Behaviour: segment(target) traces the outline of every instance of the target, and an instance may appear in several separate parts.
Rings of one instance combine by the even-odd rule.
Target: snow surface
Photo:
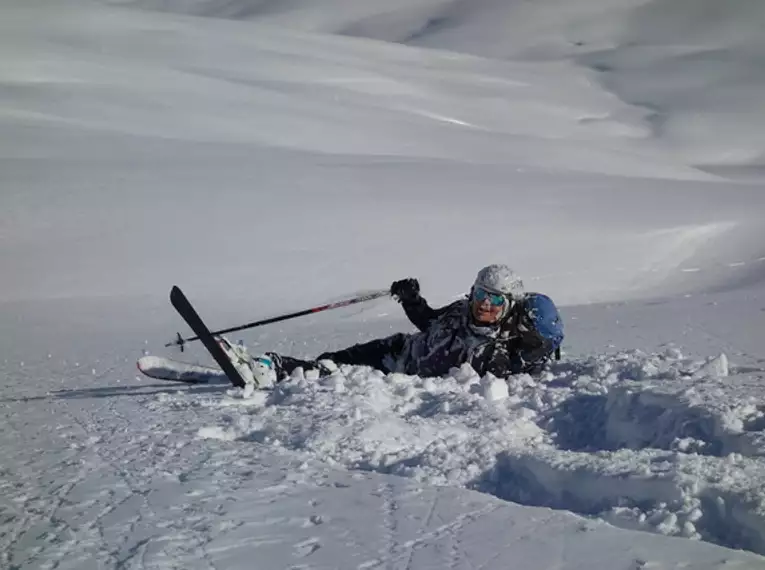
[[[165,0],[6,0],[0,19],[0,402],[0,568],[567,568],[762,568],[765,563],[765,349],[765,242],[763,177],[763,9],[755,2],[596,0],[518,2]],[[478,378],[469,368],[445,378],[416,378],[345,366],[323,381],[297,375],[271,393],[244,394],[223,384],[184,386],[137,376],[135,361],[144,354],[182,356],[162,347],[181,326],[165,296],[178,283],[213,328],[307,307],[414,275],[435,306],[467,292],[480,266],[508,262],[531,290],[547,292],[560,303],[566,327],[564,358],[543,377]],[[382,300],[240,334],[253,349],[307,356],[410,327],[395,302]],[[210,364],[197,345],[181,358]]]

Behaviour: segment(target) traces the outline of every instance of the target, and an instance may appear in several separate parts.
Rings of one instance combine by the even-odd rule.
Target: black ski
[[[184,294],[178,286],[173,286],[170,295],[171,302],[174,307],[201,341],[210,354],[226,375],[234,386],[239,387],[245,387],[245,382],[230,360],[210,332],[210,331]]]

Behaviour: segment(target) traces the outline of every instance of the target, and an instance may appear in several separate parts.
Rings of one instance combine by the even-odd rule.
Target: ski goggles
[[[488,299],[490,304],[493,306],[502,306],[507,302],[507,298],[503,294],[494,293],[480,287],[476,287],[473,292],[473,299],[479,303],[482,303],[483,301]]]

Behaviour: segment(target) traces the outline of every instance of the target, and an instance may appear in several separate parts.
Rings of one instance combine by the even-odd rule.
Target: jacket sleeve
[[[514,373],[523,373],[534,374],[542,371],[554,352],[550,342],[544,339],[529,335],[519,339],[514,357]]]
[[[490,373],[499,378],[503,378],[520,372],[522,366],[519,358],[505,347],[499,347],[495,346],[489,359],[479,371],[473,364],[474,369],[482,376],[486,373]]]
[[[525,373],[534,374],[541,372],[552,357],[563,340],[563,329],[557,309],[549,298],[539,294],[533,293],[527,295],[526,299],[517,305],[512,317],[508,322],[509,341],[505,347],[509,357],[511,374]],[[540,297],[548,301],[542,307],[541,315],[538,305]],[[529,308],[527,304],[531,298],[536,304]],[[533,314],[529,311],[538,311]]]
[[[517,374],[526,373],[534,375],[542,371],[550,356],[550,351],[545,347],[518,336],[501,342],[495,346],[483,372],[489,372],[498,377],[505,377]]]
[[[446,308],[434,309],[428,305],[427,301],[422,297],[418,295],[416,299],[408,301],[402,301],[401,304],[409,320],[418,330],[423,331],[427,330],[431,324]]]

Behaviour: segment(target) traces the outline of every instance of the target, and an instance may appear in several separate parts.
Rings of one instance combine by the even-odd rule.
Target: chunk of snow
[[[490,401],[500,401],[509,397],[509,390],[506,381],[495,377],[491,375],[487,375],[481,382],[482,392],[484,398]]]
[[[699,368],[695,374],[696,377],[702,377],[706,376],[719,379],[729,376],[729,362],[726,354],[724,352],[718,356],[710,359],[700,368]]]

